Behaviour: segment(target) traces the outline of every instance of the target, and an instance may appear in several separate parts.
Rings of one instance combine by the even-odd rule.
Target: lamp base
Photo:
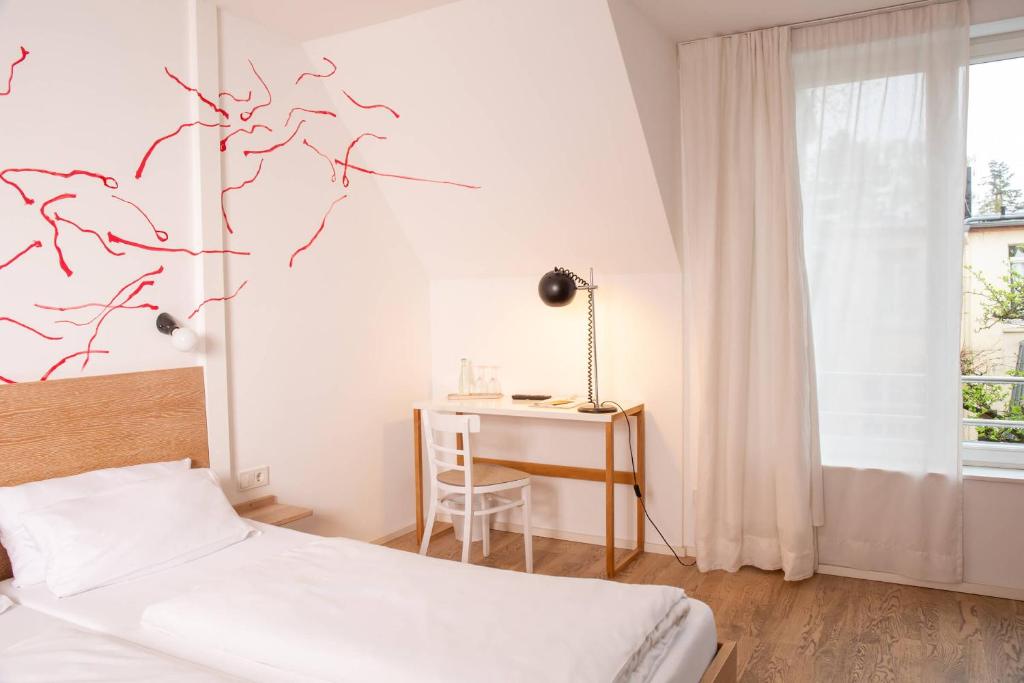
[[[594,414],[605,414],[618,412],[618,408],[613,406],[598,406],[591,404],[586,404],[577,408],[578,412]]]

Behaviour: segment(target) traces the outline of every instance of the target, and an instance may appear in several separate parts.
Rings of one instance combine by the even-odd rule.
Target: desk
[[[614,538],[614,523],[615,519],[614,488],[616,484],[632,487],[634,482],[632,471],[614,470],[614,425],[616,420],[634,418],[636,426],[636,480],[642,494],[645,490],[645,413],[643,403],[623,403],[624,412],[597,414],[580,413],[575,408],[565,409],[532,406],[527,402],[517,402],[507,398],[498,399],[453,401],[441,399],[417,402],[413,406],[414,458],[417,544],[421,541],[424,534],[422,410],[432,410],[438,412],[516,418],[563,420],[588,423],[603,427],[605,438],[605,450],[604,467],[595,468],[478,457],[473,462],[489,463],[515,468],[531,475],[600,482],[605,483],[606,575],[611,579],[643,551],[645,535],[645,518],[640,498],[636,503],[636,531],[637,545],[620,562],[616,564]]]

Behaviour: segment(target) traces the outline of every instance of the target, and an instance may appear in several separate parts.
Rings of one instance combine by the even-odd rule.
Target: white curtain
[[[969,25],[965,1],[880,14],[793,30],[793,67],[806,253],[816,357],[822,464],[824,468],[825,525],[817,532],[820,563],[896,573],[919,579],[953,582],[962,580],[962,513],[959,447],[960,386],[958,365]]]
[[[748,564],[767,569],[783,569],[788,580],[810,577],[815,567],[813,523],[820,520],[820,502],[813,494],[819,476],[813,372],[803,252],[788,29],[773,29],[679,46],[682,125],[682,267],[684,275],[684,434],[690,492],[695,510],[694,543],[700,570],[734,570]]]

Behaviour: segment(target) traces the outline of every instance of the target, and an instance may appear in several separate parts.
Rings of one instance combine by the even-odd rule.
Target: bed
[[[291,560],[301,569],[312,560],[300,553],[332,554],[365,563],[411,563],[409,571],[442,576],[428,564],[443,562],[353,541],[328,541],[290,530],[263,526],[259,535],[213,554],[159,573],[57,600],[42,584],[18,590],[8,581],[0,582],[0,591],[31,610],[89,630],[113,636],[242,679],[258,681],[324,680],[323,671],[302,667],[303,659],[279,659],[246,650],[246,644],[259,638],[258,623],[265,616],[266,638],[279,623],[272,619],[274,602],[247,613],[235,604],[235,619],[245,623],[245,638],[232,628],[228,609],[218,639],[198,634],[205,621],[185,599],[193,592],[216,591],[217,581],[235,580],[264,571],[271,580],[273,566]],[[0,487],[92,470],[188,456],[196,468],[209,466],[201,368],[170,370],[0,387],[0,418],[8,427],[0,438]],[[710,608],[689,598],[685,618],[663,626],[645,651],[637,681],[735,681],[735,653],[731,643],[717,644]],[[614,604],[615,595],[602,596],[605,591],[637,591],[637,587],[559,578],[571,590]],[[522,591],[532,590],[521,582],[537,581],[521,574],[468,566],[470,572],[483,572],[481,581],[509,581]],[[369,668],[355,671],[389,671],[393,680],[407,678],[400,669]],[[466,566],[444,562],[444,573],[467,570]],[[376,641],[366,641],[352,653],[371,650]],[[0,555],[0,577],[10,576],[4,558]],[[353,600],[358,592],[338,593],[338,600]],[[308,639],[296,637],[292,642],[298,651]],[[395,636],[393,648],[402,649],[402,636]],[[380,665],[381,656],[368,657],[372,666]],[[303,624],[296,622],[289,632],[299,633]],[[367,582],[374,577],[365,575],[353,580]],[[610,613],[607,621],[614,624],[617,614]],[[257,595],[261,584],[248,586]],[[633,601],[617,598],[622,605]]]

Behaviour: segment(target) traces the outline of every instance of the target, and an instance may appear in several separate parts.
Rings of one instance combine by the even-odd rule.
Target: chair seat
[[[499,465],[481,463],[473,465],[473,487],[482,487],[529,479],[529,475],[519,470]],[[448,470],[438,474],[438,481],[445,484],[461,487],[465,485],[464,471],[456,470]]]

